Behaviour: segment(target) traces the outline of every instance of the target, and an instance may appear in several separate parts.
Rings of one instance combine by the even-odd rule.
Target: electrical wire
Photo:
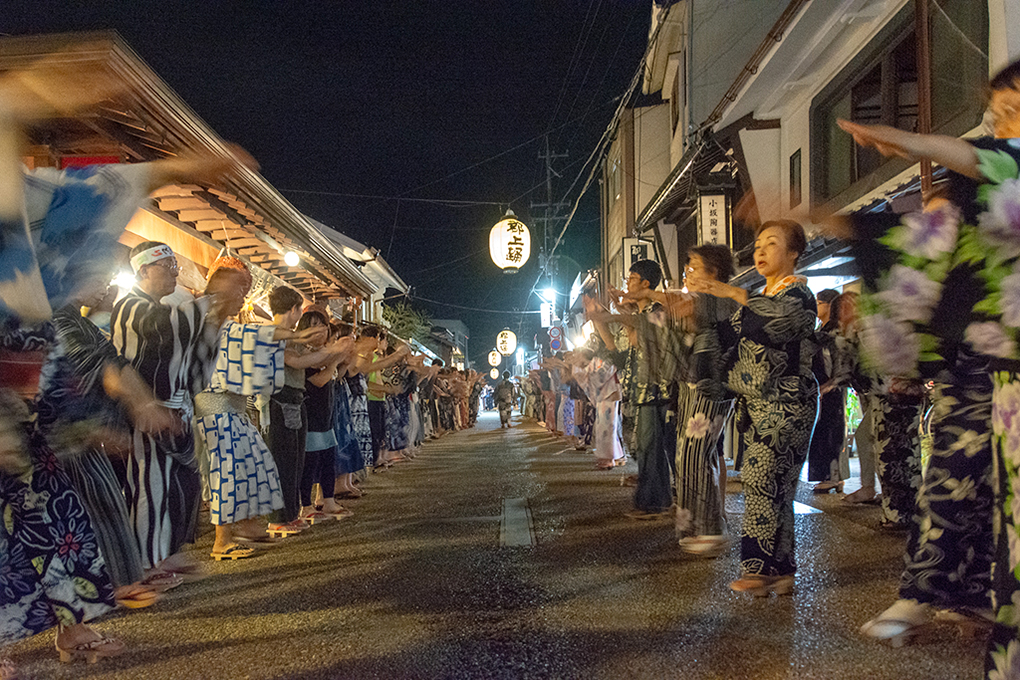
[[[526,314],[540,314],[541,312],[537,310],[533,311],[527,310],[499,310],[479,308],[441,302],[422,297],[412,294],[408,294],[408,297],[420,301],[463,310],[486,313],[490,313],[507,315]]]
[[[506,205],[506,202],[486,201],[479,201],[452,199],[409,198],[401,196],[395,196],[349,193],[312,190],[288,189],[281,189],[281,193],[295,193],[341,197],[405,201],[444,205],[448,207],[470,207],[482,205],[487,206],[499,206]]]

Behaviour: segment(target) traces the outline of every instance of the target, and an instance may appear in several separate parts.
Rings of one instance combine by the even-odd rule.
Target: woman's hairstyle
[[[1020,81],[1020,59],[1011,63],[999,71],[990,81],[989,86],[992,91],[1018,88],[1018,81]]]
[[[761,224],[755,235],[758,236],[767,229],[775,227],[781,229],[784,233],[788,250],[796,252],[798,262],[800,257],[806,251],[807,243],[805,232],[802,226],[797,222],[790,220],[781,219],[767,221]]]
[[[220,257],[212,263],[207,278],[207,288],[214,280],[218,280],[224,276],[236,274],[242,277],[246,297],[250,291],[252,286],[253,280],[251,273],[245,263],[239,259],[234,257]]]
[[[325,314],[318,310],[307,310],[301,317],[297,324],[297,330],[304,330],[311,326],[313,320],[318,320],[320,325],[328,325],[328,320]]]
[[[352,324],[334,322],[330,324],[331,328],[331,334],[333,338],[340,338],[350,336],[354,334],[354,328]]]
[[[845,308],[854,306],[850,303],[855,303],[859,297],[858,293],[852,291],[837,294],[830,302],[830,313],[829,320],[822,329],[829,331],[833,331],[839,329],[841,325],[841,318],[844,312]]]
[[[271,312],[275,315],[280,314],[284,314],[290,311],[296,306],[303,303],[304,299],[302,295],[292,288],[285,286],[279,286],[272,291],[269,296],[269,303]]]
[[[717,280],[726,283],[734,274],[735,270],[732,253],[729,247],[719,244],[706,244],[691,248],[688,255],[698,255],[704,263],[706,268]]]

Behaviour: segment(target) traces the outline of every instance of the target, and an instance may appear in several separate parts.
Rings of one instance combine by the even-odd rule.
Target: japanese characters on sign
[[[496,368],[492,368],[489,373],[490,378],[494,380],[499,379],[500,375],[500,371]]]
[[[508,216],[496,224],[490,232],[490,255],[494,263],[507,273],[514,273],[527,262],[530,256],[530,232],[524,223],[512,217]]]
[[[623,250],[624,260],[622,272],[623,276],[623,280],[618,285],[624,285],[625,279],[633,263],[640,260],[648,259],[657,261],[653,243],[639,238],[628,237],[623,239]]]
[[[540,306],[540,312],[541,328],[547,328],[553,325],[553,304],[550,302],[542,302]]]
[[[515,334],[509,330],[503,330],[497,335],[496,346],[497,351],[504,356],[508,356],[514,353],[517,347],[517,339]]]
[[[713,244],[730,245],[729,210],[727,194],[719,193],[717,194],[701,194],[699,198],[699,244]]]
[[[502,357],[500,353],[493,349],[488,355],[488,362],[490,366],[494,367],[498,367],[502,361]]]

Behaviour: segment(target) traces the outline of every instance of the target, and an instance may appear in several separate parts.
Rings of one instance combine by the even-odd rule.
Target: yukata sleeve
[[[816,316],[816,309],[813,298],[805,285],[795,285],[773,297],[751,294],[741,315],[741,330],[743,337],[765,346],[776,346],[809,337],[813,333]]]
[[[120,370],[128,363],[126,359],[119,355],[116,349],[95,327],[90,328],[91,322],[83,318],[75,312],[66,312],[62,310],[55,313],[54,322],[57,338],[62,346],[65,359],[70,365],[83,391],[88,393],[102,384],[102,376],[107,365],[111,364]]]
[[[224,391],[247,396],[272,393],[284,385],[284,342],[272,340],[277,328],[271,325],[229,323],[221,330],[219,348],[212,384],[213,391]]]
[[[55,309],[65,305],[81,283],[95,277],[108,277],[116,267],[117,240],[148,191],[151,170],[147,163],[98,166],[69,170],[39,169],[25,176],[26,214],[40,273],[50,303]]]

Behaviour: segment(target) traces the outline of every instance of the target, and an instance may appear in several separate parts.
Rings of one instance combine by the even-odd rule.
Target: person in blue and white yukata
[[[234,539],[234,525],[247,520],[254,520],[284,506],[276,464],[258,429],[246,414],[247,397],[274,392],[284,384],[284,341],[321,342],[325,335],[326,326],[311,327],[301,331],[294,331],[280,326],[238,323],[229,319],[239,312],[252,283],[251,275],[243,263],[233,258],[221,258],[209,279],[207,289],[216,290],[223,299],[223,315],[229,318],[220,329],[219,343],[209,387],[195,397],[197,434],[204,439],[210,458],[209,485],[211,494],[210,513],[216,532],[211,556],[218,560],[250,557],[255,551],[237,544]],[[253,527],[242,527],[238,536],[253,540],[264,538],[264,532]]]

